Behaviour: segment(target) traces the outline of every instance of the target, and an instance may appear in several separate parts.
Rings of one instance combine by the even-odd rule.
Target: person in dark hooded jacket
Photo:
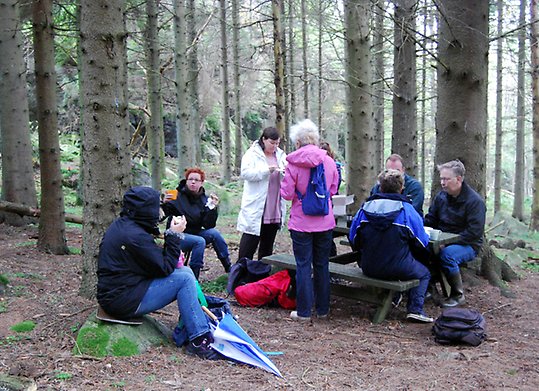
[[[219,359],[221,355],[209,346],[213,342],[206,316],[198,301],[196,282],[192,271],[185,267],[176,268],[180,254],[180,245],[186,221],[182,218],[175,218],[165,233],[165,248],[158,247],[153,236],[159,234],[158,226],[160,209],[160,193],[149,187],[134,187],[126,192],[123,199],[123,208],[119,218],[112,223],[105,233],[100,246],[98,261],[98,269],[97,300],[102,309],[107,313],[121,320],[140,316],[157,310],[175,301],[187,331],[189,339],[186,349],[189,354],[208,359]]]
[[[197,279],[204,262],[204,252],[206,245],[211,243],[226,273],[230,271],[231,264],[228,247],[221,233],[215,228],[218,216],[218,210],[217,206],[219,202],[217,195],[213,194],[207,196],[204,188],[205,172],[197,167],[187,169],[185,173],[185,179],[181,180],[177,188],[178,194],[176,199],[171,199],[167,195],[162,206],[165,216],[170,216],[167,225],[170,224],[171,216],[185,216],[187,223],[184,239],[181,246],[182,251],[191,251],[190,266]]]
[[[414,208],[407,197],[400,194],[404,185],[404,178],[401,172],[389,169],[382,172],[378,177],[381,192],[371,196],[354,217],[350,230],[350,242],[355,250],[359,251],[360,260],[357,262],[368,277],[390,280],[402,280],[419,279],[419,286],[410,289],[407,307],[407,319],[422,322],[433,322],[432,318],[427,316],[423,311],[424,300],[430,278],[430,273],[427,267],[417,259],[427,261],[429,256],[428,247],[429,237],[425,231],[422,218]]]

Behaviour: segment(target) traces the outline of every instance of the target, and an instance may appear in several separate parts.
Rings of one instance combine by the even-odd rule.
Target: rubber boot
[[[451,288],[451,293],[449,298],[442,302],[441,306],[445,308],[451,307],[455,307],[464,303],[465,301],[463,286],[462,279],[460,272],[455,273],[446,277]]]
[[[225,258],[227,259],[220,259],[220,261],[225,271],[225,273],[229,273],[231,268],[231,263],[229,258]]]
[[[196,279],[199,280],[199,276],[201,268],[199,267],[194,266],[190,265],[190,267]]]

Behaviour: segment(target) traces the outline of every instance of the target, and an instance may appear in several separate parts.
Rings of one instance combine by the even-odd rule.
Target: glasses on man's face
[[[452,181],[450,180],[457,178],[455,177],[450,178],[446,177],[440,177],[440,182],[447,182]]]
[[[187,181],[196,182],[202,182],[202,181],[201,179],[193,178],[188,178]]]

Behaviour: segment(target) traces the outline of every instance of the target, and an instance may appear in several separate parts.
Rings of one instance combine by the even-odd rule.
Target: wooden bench
[[[349,286],[336,283],[331,283],[331,293],[338,296],[346,297],[368,302],[378,305],[372,321],[374,324],[380,323],[384,320],[392,306],[392,300],[395,293],[402,292],[419,285],[419,280],[395,281],[389,281],[372,278],[365,276],[359,267],[332,262],[333,256],[330,260],[329,267],[330,277],[347,281],[355,284],[355,286]],[[260,259],[264,263],[269,264],[281,269],[296,269],[296,265],[294,256],[289,254],[275,254]],[[354,253],[347,253],[349,258]]]

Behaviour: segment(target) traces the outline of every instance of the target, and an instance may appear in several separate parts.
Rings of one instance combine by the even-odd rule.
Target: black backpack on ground
[[[236,262],[231,268],[229,274],[227,286],[227,291],[229,294],[233,294],[235,288],[245,284],[258,281],[269,276],[271,271],[271,266],[258,261],[251,260],[245,257],[243,257]]]
[[[474,346],[480,345],[486,338],[485,319],[478,311],[472,309],[458,308],[448,308],[443,310],[442,314],[437,318],[432,328],[432,331],[435,337],[436,342],[442,344],[466,344]]]

